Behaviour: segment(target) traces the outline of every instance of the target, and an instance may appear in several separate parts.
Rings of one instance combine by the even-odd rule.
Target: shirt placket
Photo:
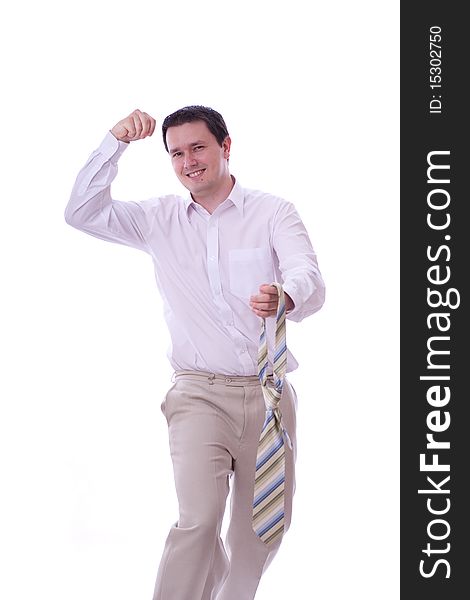
[[[254,366],[243,336],[234,325],[234,317],[232,309],[226,301],[222,293],[221,278],[221,266],[219,256],[219,233],[220,213],[213,213],[208,220],[207,227],[207,266],[209,282],[213,297],[215,303],[219,309],[223,324],[233,341],[236,353],[244,370],[244,374],[252,375]]]

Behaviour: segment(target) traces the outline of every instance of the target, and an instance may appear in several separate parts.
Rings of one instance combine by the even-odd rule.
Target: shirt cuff
[[[103,139],[97,151],[104,156],[109,160],[116,164],[120,157],[130,144],[125,142],[119,141],[109,130]]]
[[[288,312],[286,312],[286,317],[291,318],[294,314],[294,318],[299,312],[300,304],[300,299],[298,296],[296,288],[293,284],[285,283],[283,287],[284,292],[291,298],[294,303],[294,307]]]

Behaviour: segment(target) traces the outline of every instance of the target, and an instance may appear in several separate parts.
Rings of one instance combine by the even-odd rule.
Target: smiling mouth
[[[204,173],[205,169],[201,169],[187,174],[187,177],[192,178],[196,178],[200,176]]]

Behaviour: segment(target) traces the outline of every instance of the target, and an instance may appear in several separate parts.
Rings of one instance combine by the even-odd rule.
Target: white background
[[[2,9],[2,155],[1,284],[0,547],[0,596],[6,600],[150,600],[164,540],[177,515],[165,420],[159,409],[172,372],[165,354],[168,339],[150,257],[133,249],[100,241],[68,227],[62,217],[76,174],[110,127],[137,107],[159,120],[181,106],[196,103],[212,106],[224,114],[232,139],[231,168],[243,185],[274,192],[294,202],[309,231],[327,287],[327,302],[321,311],[300,324],[289,323],[288,342],[301,367],[291,377],[299,397],[297,488],[292,526],[278,555],[261,581],[257,598],[396,600],[399,596],[398,379],[398,206],[398,2],[298,1],[179,2],[84,0],[77,4],[45,0]],[[157,130],[154,137],[131,145],[122,159],[112,195],[126,201],[180,190]]]

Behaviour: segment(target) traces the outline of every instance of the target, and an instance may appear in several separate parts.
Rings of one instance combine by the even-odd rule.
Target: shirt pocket
[[[270,249],[266,247],[233,249],[229,253],[229,284],[231,293],[248,301],[250,296],[258,293],[260,285],[264,283],[270,283],[274,280],[272,259]]]

